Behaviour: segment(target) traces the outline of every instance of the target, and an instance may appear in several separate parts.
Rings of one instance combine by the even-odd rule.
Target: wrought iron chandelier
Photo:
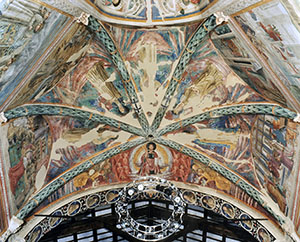
[[[171,183],[165,179],[157,177],[144,177],[138,179],[124,187],[119,194],[119,198],[115,205],[116,212],[119,217],[119,224],[116,226],[137,239],[144,241],[158,241],[166,238],[179,231],[182,226],[182,217],[185,211],[185,202],[183,201],[181,192]],[[146,200],[149,199],[156,199],[170,201],[173,206],[173,210],[170,216],[167,220],[160,220],[160,223],[153,225],[147,225],[139,222],[130,215],[129,206],[130,203],[141,200]]]

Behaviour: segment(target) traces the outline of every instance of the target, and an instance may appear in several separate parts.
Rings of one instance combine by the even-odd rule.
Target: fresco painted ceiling
[[[290,241],[298,241],[300,233],[299,160],[299,134],[300,92],[299,88],[300,48],[300,4],[298,0],[280,1],[189,0],[175,1],[134,0],[130,1],[115,0],[25,1],[12,0],[0,2],[0,103],[2,125],[0,126],[1,166],[0,233],[4,241],[15,232],[14,225],[25,235],[39,222],[31,216],[56,207],[59,201],[97,188],[123,185],[142,176],[160,176],[188,189],[204,189],[215,196],[226,197],[228,202],[237,203],[249,208],[252,213],[269,219],[264,225],[266,229],[264,237],[254,229],[249,232],[260,241]]]

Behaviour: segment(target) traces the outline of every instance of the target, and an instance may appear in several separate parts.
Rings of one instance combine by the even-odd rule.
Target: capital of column
[[[78,23],[82,23],[87,26],[88,24],[88,19],[90,15],[91,14],[88,14],[84,12],[82,12],[80,16],[76,18],[76,22]]]
[[[229,16],[224,15],[224,13],[219,11],[219,12],[214,13],[214,14],[216,18],[216,24],[219,25],[223,23],[223,22],[227,22],[229,20]]]

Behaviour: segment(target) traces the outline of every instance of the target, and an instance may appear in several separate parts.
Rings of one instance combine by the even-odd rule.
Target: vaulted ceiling
[[[141,176],[155,175],[170,180],[186,190],[196,190],[218,197],[252,215],[270,219],[261,223],[267,236],[262,236],[254,229],[249,232],[260,241],[299,240],[300,228],[299,132],[300,94],[299,82],[300,56],[300,0],[254,0],[248,1],[226,0],[132,0],[128,1],[94,0],[23,0],[5,1],[0,2],[0,109],[1,113],[0,140],[0,232],[4,241],[16,231],[12,228],[17,224],[19,236],[26,236],[41,220],[31,216],[46,211],[50,213],[69,201],[97,190],[109,190],[115,187],[121,187]],[[150,143],[155,150],[150,152]]]

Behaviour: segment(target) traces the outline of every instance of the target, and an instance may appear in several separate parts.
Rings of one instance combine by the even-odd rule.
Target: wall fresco
[[[89,41],[89,36],[86,31],[84,27],[79,25],[73,25],[64,39],[60,41],[60,42],[43,63],[22,89],[22,90],[19,94],[14,100],[10,107],[11,108],[24,103],[32,100],[39,97],[50,90],[63,78],[65,74],[72,70],[76,66],[77,66],[80,59],[87,49],[83,48],[88,45]]]
[[[259,188],[260,186],[255,174],[251,158],[250,143],[250,137],[251,127],[254,117],[251,115],[237,115],[233,116],[226,116],[209,120],[192,125],[186,127],[164,135],[169,139],[181,144],[190,146],[211,157],[224,164],[229,169],[234,171],[246,179],[255,186]]]
[[[121,52],[125,58],[127,66],[135,82],[136,90],[140,98],[140,102],[150,123],[151,123],[161,102],[173,70],[186,42],[191,34],[196,28],[198,24],[194,24],[188,27],[182,27],[162,28],[158,30],[153,30],[149,31],[143,30],[132,30],[113,27],[110,27],[110,31],[113,35],[117,43],[119,43]]]
[[[181,120],[199,114],[212,106],[217,106],[227,104],[246,102],[255,102],[264,101],[264,99],[247,87],[241,79],[231,72],[228,67],[220,57],[218,57],[213,45],[209,40],[199,47],[199,49],[193,56],[184,73],[183,78],[177,88],[176,93],[170,104],[169,109],[166,113],[162,125],[170,124],[171,122]]]
[[[299,71],[300,65],[299,60],[300,54],[299,50],[300,42],[300,35],[299,31],[295,26],[288,12],[284,6],[280,1],[273,1],[269,3],[253,9],[239,16],[235,17],[235,19],[245,33],[253,44],[261,53],[265,61],[270,65],[284,85],[293,95],[298,100],[300,100],[299,81]]]
[[[107,125],[100,124],[86,120],[77,120],[67,117],[49,117],[49,121],[52,133],[53,133],[53,144],[48,168],[44,175],[44,183],[47,183],[65,171],[69,169],[83,160],[114,145],[120,144],[124,140],[128,140],[132,135],[119,129],[114,128]]]
[[[4,72],[8,70],[10,66],[16,61],[21,53],[32,39],[37,37],[34,35],[42,30],[48,19],[51,13],[48,9],[44,7],[37,3],[26,1],[9,1],[5,0],[1,2],[0,9],[1,13],[0,22],[1,24],[0,33],[1,38],[0,42],[1,46],[0,55],[0,78],[4,76]],[[3,81],[1,86],[6,85]]]
[[[0,53],[0,104],[2,105],[6,99],[19,84],[23,82],[23,79],[37,60],[47,48],[50,42],[54,40],[57,35],[66,24],[69,18],[46,8],[36,3],[29,1],[8,1],[6,0],[1,2],[0,8],[2,13],[0,17],[1,28],[0,29],[1,42]]]
[[[219,53],[223,56],[225,61],[239,77],[249,85],[253,90],[272,101],[274,101],[286,106],[286,101],[284,96],[280,92],[277,87],[272,81],[273,78],[270,75],[253,56],[251,49],[238,38],[236,33],[230,29],[231,28],[226,25],[216,29],[215,33],[212,36],[212,40],[215,46],[219,51]],[[265,55],[265,50],[259,47],[259,51],[261,55]],[[253,31],[249,26],[249,32]]]
[[[153,143],[145,145],[137,146],[137,147],[121,153],[110,158],[101,163],[94,166],[88,171],[82,173],[76,177],[70,182],[56,192],[49,198],[47,203],[55,200],[75,191],[108,184],[129,182],[140,176],[153,175],[164,176],[162,177],[168,178],[175,177],[175,172],[173,175],[173,170],[177,168],[172,168],[173,154],[168,148]],[[186,181],[189,168],[188,166],[184,176]]]
[[[108,18],[110,22],[119,19],[123,21],[128,21],[129,24],[133,22],[148,24],[155,23],[159,23],[177,20],[184,18],[192,17],[198,14],[207,9],[208,5],[217,1],[215,0],[188,0],[174,1],[170,0],[154,1],[145,0],[135,1],[131,0],[127,1],[121,0],[114,1],[108,0],[96,0],[90,2],[94,3],[99,9],[102,16]]]
[[[236,198],[252,207],[269,216],[260,205],[251,198],[245,192],[221,175],[215,171],[200,162],[172,149],[151,142],[131,149],[106,160],[100,164],[95,165],[89,170],[80,174],[49,197],[36,211],[39,210],[48,204],[69,194],[84,189],[93,188],[104,185],[120,183],[127,183],[134,180],[139,177],[149,175],[163,177],[175,181],[194,184],[204,187],[211,188],[224,193],[232,197]]]
[[[269,216],[259,204],[244,191],[218,173],[200,162],[196,160],[191,160],[191,169],[187,181],[189,183],[198,185],[204,187],[211,188],[224,193],[234,198],[239,200],[263,213],[268,216]],[[204,205],[208,209],[212,209],[211,204],[206,200]]]
[[[294,25],[300,32],[300,25],[299,27],[300,19],[299,14],[298,14],[300,9],[299,0],[290,0],[282,2],[282,3],[286,9],[289,14],[289,15],[291,19],[294,24]]]
[[[272,199],[277,203],[281,211],[288,216],[292,217],[295,209],[297,208],[299,201],[295,201],[297,192],[296,193],[298,172],[294,171],[298,169],[299,163],[299,153],[296,148],[299,142],[299,129],[298,125],[284,118],[276,118],[269,116],[260,116],[256,121],[253,129],[251,142],[252,148],[252,154],[256,172],[258,179]]]
[[[21,118],[11,122],[6,125],[1,127],[1,133],[6,135],[1,137],[1,141],[3,153],[3,158],[2,163],[4,170],[3,176],[5,177],[7,186],[6,189],[8,196],[11,213],[15,213],[37,189],[39,181],[39,171],[47,167],[51,150],[51,135],[49,132],[49,127],[47,121],[41,116],[37,116],[35,117]]]
[[[37,102],[58,103],[62,103],[81,107],[96,111],[105,116],[114,118],[123,122],[125,121],[133,125],[139,126],[139,123],[131,105],[129,98],[120,75],[112,61],[108,53],[104,50],[102,46],[97,43],[92,41],[84,56],[80,60],[77,66],[73,70],[68,72],[60,81],[55,88],[37,100]]]
[[[58,199],[82,190],[112,184],[127,183],[139,177],[151,175],[163,177],[167,179],[213,189],[217,192],[226,194],[245,203],[270,217],[282,220],[281,211],[294,222],[296,230],[300,233],[299,156],[299,127],[289,119],[258,115],[244,115],[214,116],[212,111],[207,120],[178,129],[179,122],[172,126],[173,131],[154,138],[178,142],[182,152],[187,148],[205,155],[226,168],[219,173],[191,157],[160,144],[151,142],[141,145],[134,143],[125,153],[115,146],[121,144],[125,146],[138,137],[120,129],[90,121],[58,116],[40,116],[20,118],[0,126],[1,161],[3,165],[8,197],[11,215],[21,208],[31,195],[60,175],[73,169],[85,159],[108,149],[107,159],[96,165],[91,161],[82,173],[56,191],[35,210],[38,211]],[[122,80],[120,73],[124,70],[113,61],[117,52],[109,53],[104,49],[113,43],[103,38],[95,40],[85,27],[71,22],[69,18],[41,7],[26,14],[34,22],[20,23],[17,19],[11,22],[0,17],[0,105],[19,83],[26,85],[10,106],[15,107],[26,102],[63,104],[80,107],[91,112],[103,115],[140,128],[135,108],[139,107],[139,103],[131,103],[130,95],[135,91],[150,124],[162,102],[174,70],[188,40],[200,23],[193,23],[189,25],[148,28],[133,28],[104,24],[119,49],[129,73],[134,81],[134,87],[128,91],[126,80]],[[189,60],[180,67],[183,75],[177,86],[168,109],[163,111],[164,116],[161,127],[189,118],[215,107],[234,104],[275,102],[285,106],[290,106],[273,81],[271,76],[254,57],[253,51],[238,34],[244,31],[261,56],[273,69],[294,96],[298,98],[299,40],[298,32],[281,3],[275,0],[235,17],[236,25],[224,25],[206,38]],[[207,9],[208,4],[218,2],[209,0],[155,1],[123,1],[97,0],[93,2],[113,17],[126,13],[122,18],[132,21],[152,21],[161,22],[176,21]],[[240,188],[228,180],[236,177],[230,174],[227,179],[220,173],[227,169],[238,174],[241,182],[247,181],[255,187]],[[271,202],[263,209],[253,198],[248,195],[256,189],[264,194],[263,201]],[[248,112],[279,112],[283,109],[269,107],[249,108]],[[229,218],[233,216],[229,204],[219,208],[223,215]],[[211,210],[211,196],[201,200],[203,206]],[[146,137],[151,132],[145,124],[144,130],[136,133]],[[60,33],[62,38],[52,50],[51,43]],[[285,110],[283,115],[295,117],[296,113]],[[30,4],[25,1],[13,0],[12,4]],[[38,5],[33,3],[23,8],[28,9]],[[24,107],[15,112],[19,114],[26,111]],[[4,215],[3,207],[0,200],[0,213]],[[46,60],[40,58],[49,50]],[[0,231],[6,224],[0,220]],[[257,238],[263,241],[263,235],[257,234]],[[235,108],[242,112],[246,106]],[[80,109],[67,111],[70,115]],[[194,51],[187,48],[185,53]],[[52,191],[48,186],[46,192]]]
[[[202,97],[212,91],[210,87],[212,87],[212,89],[218,85],[223,81],[223,75],[216,66],[218,62],[217,54],[212,47],[211,43],[205,41],[200,46],[193,56],[189,64],[184,72],[182,80],[180,80],[180,84],[177,89],[174,96],[171,101],[169,107],[170,110],[166,111],[165,119],[170,120],[177,119],[182,116],[186,113],[193,113],[192,102],[194,106],[195,105],[200,104],[201,100],[197,97],[204,98]],[[166,120],[163,120],[162,125],[166,124]],[[194,98],[199,99],[195,102]],[[216,82],[212,81],[216,78]],[[204,105],[198,105],[202,107]],[[196,107],[193,109],[199,109]]]
[[[170,0],[165,0],[163,1],[154,1],[154,4],[152,4],[152,18],[154,21],[167,19],[171,19],[178,17],[180,17],[180,15],[186,16],[193,15],[196,13],[198,13],[207,8],[207,6],[211,3],[215,1],[213,0],[183,0],[175,2]]]

